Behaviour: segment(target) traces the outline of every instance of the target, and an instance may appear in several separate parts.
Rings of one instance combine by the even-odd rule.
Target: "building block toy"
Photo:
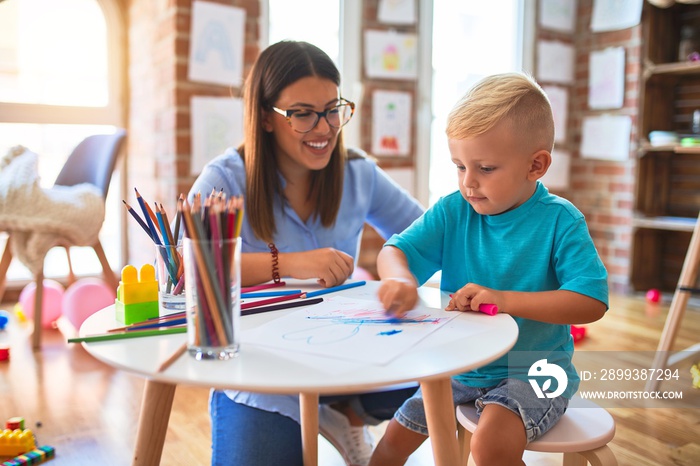
[[[700,363],[697,363],[692,366],[690,370],[693,380],[692,384],[694,388],[699,389],[700,389]]]
[[[144,264],[137,275],[137,269],[132,265],[125,266],[122,270],[120,283],[117,290],[117,297],[115,301],[115,305],[116,319],[120,322],[127,325],[159,316],[158,291],[158,284],[155,273],[155,268],[149,264]]]
[[[31,430],[27,429],[22,430],[18,429],[13,430],[5,429],[0,434],[0,456],[17,456],[33,450],[36,448],[34,436]]]
[[[17,430],[15,429],[24,430],[25,428],[25,423],[24,418],[20,417],[12,417],[6,421],[6,425],[5,428],[11,430]]]
[[[3,462],[0,466],[18,466],[33,465],[41,463],[55,456],[55,449],[50,446],[42,446],[24,454],[16,456],[14,459]]]

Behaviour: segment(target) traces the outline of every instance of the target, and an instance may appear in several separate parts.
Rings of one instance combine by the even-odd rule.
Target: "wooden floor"
[[[143,382],[139,377],[111,369],[93,359],[78,345],[66,345],[64,334],[57,330],[46,330],[42,351],[32,353],[29,343],[32,326],[12,320],[5,331],[0,332],[0,338],[11,341],[11,357],[9,362],[0,362],[0,423],[13,416],[24,416],[26,427],[35,431],[39,444],[55,446],[58,456],[46,464],[78,466],[86,465],[117,466],[130,464]],[[694,409],[644,408],[609,408],[617,423],[617,432],[611,446],[621,465],[700,465],[700,406]],[[576,348],[581,351],[652,351],[656,349],[667,310],[664,306],[648,307],[643,299],[615,296],[611,302],[611,309],[601,321],[587,326],[587,336]],[[208,389],[178,387],[176,393],[162,460],[162,465],[208,465],[210,460],[210,429],[207,408]],[[700,341],[700,310],[688,309],[675,349],[685,348]],[[320,465],[325,466],[343,466],[340,456],[324,441],[320,441]],[[428,442],[409,461],[408,466],[425,466],[433,464]],[[530,465],[557,464],[555,458],[526,453],[526,462]],[[0,308],[11,311],[12,305],[4,304]],[[381,426],[374,431],[381,436]]]

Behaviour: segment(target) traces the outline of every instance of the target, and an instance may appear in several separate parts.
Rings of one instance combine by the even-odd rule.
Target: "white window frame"
[[[123,27],[123,16],[118,4],[115,0],[96,0],[104,14],[108,38],[107,42],[108,52],[108,104],[104,107],[85,107],[63,106],[4,102],[0,102],[0,122],[5,123],[64,124],[83,124],[124,126],[125,118],[123,110],[126,106],[124,89],[125,57],[124,51],[126,42]]]

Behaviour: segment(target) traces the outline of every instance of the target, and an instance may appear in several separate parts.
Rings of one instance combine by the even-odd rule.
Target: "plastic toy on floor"
[[[24,454],[35,449],[36,448],[34,435],[30,429],[20,429],[18,428],[13,430],[5,429],[0,432],[0,456],[15,456]]]
[[[697,363],[692,366],[690,370],[693,380],[692,384],[694,388],[699,389],[700,389],[700,363]]]
[[[0,466],[13,466],[36,465],[54,457],[55,455],[55,451],[54,447],[48,446],[42,446],[33,450],[1,463]]]
[[[574,343],[577,343],[583,340],[586,336],[586,327],[582,327],[573,325],[571,325],[571,334],[574,340]]]

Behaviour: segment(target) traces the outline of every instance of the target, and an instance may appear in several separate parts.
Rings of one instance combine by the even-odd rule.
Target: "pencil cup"
[[[160,311],[160,315],[166,315],[185,310],[184,266],[182,258],[183,248],[181,243],[176,246],[172,246],[156,245],[156,273],[159,285],[158,290],[158,298]]]
[[[186,289],[186,304],[188,351],[197,359],[230,359],[238,353],[240,339],[240,258],[241,238],[225,240],[195,240],[185,237],[183,254]]]

